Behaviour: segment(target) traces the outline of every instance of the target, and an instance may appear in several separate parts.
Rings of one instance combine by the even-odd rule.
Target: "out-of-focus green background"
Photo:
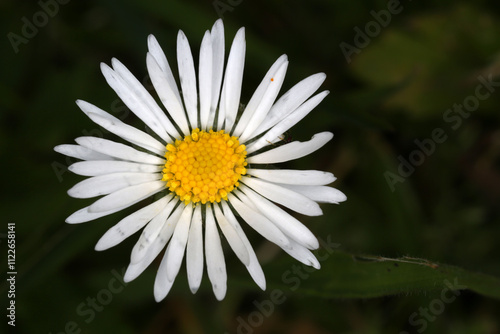
[[[451,302],[443,303],[442,290],[413,292],[377,298],[351,299],[328,298],[308,293],[308,289],[285,289],[279,301],[268,306],[274,281],[268,280],[268,292],[258,290],[230,250],[225,251],[228,268],[228,292],[224,301],[216,302],[206,276],[197,295],[190,294],[183,267],[171,293],[161,304],[153,300],[153,283],[158,261],[137,279],[124,287],[117,279],[126,267],[136,236],[101,254],[92,250],[99,237],[130,210],[78,226],[64,224],[65,217],[91,202],[68,197],[65,191],[81,179],[65,170],[73,161],[55,153],[53,147],[83,135],[110,136],[88,120],[73,102],[82,98],[138,126],[142,126],[123,106],[100,73],[99,64],[117,56],[148,87],[145,62],[148,34],[155,34],[175,70],[176,33],[181,28],[188,37],[196,59],[203,33],[220,17],[224,19],[227,49],[238,27],[246,26],[247,52],[242,99],[246,103],[270,65],[284,52],[291,60],[282,92],[312,73],[325,72],[328,78],[321,88],[332,92],[314,112],[289,133],[294,140],[307,140],[314,133],[328,130],[335,133],[334,140],[315,154],[287,165],[292,168],[331,170],[338,178],[335,184],[349,199],[340,205],[323,205],[323,217],[299,217],[316,235],[338,244],[339,251],[394,257],[410,256],[453,265],[500,277],[500,110],[500,10],[495,1],[376,1],[348,0],[280,1],[246,0],[174,1],[60,0],[22,1],[5,0],[0,3],[2,43],[0,58],[0,79],[2,186],[0,244],[3,274],[6,270],[7,223],[16,223],[16,333],[401,333],[500,333],[500,301],[465,290]],[[249,231],[251,240],[263,262],[266,277],[282,277],[273,264],[289,257]],[[415,162],[416,167],[399,167],[402,160]],[[1,288],[2,300],[6,300],[5,280]],[[452,110],[466,104],[461,113]],[[424,150],[416,142],[425,143]]]

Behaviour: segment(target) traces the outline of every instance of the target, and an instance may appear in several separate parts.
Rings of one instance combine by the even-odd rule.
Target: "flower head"
[[[153,35],[148,38],[147,66],[150,78],[166,112],[122,63],[113,58],[111,67],[102,63],[101,70],[108,83],[134,114],[151,130],[149,134],[127,124],[92,104],[80,100],[76,103],[92,121],[129,143],[125,144],[94,137],[76,138],[77,145],[60,145],[54,148],[57,152],[82,160],[68,167],[73,173],[89,177],[70,189],[67,194],[76,198],[101,197],[92,204],[72,214],[66,221],[71,224],[87,222],[119,211],[156,194],[159,199],[126,217],[106,232],[96,245],[96,250],[104,250],[114,246],[141,229],[142,233],[132,251],[130,264],[123,279],[130,282],[143,272],[166,246],[154,285],[154,294],[157,301],[162,300],[168,293],[180,268],[185,254],[189,286],[194,294],[200,285],[205,261],[215,295],[220,301],[226,294],[226,270],[219,230],[261,289],[266,287],[264,275],[254,251],[240,224],[244,223],[303,263],[319,269],[319,263],[311,251],[319,246],[317,239],[307,228],[281,207],[309,216],[322,215],[318,202],[340,203],[346,199],[343,193],[326,185],[336,180],[333,174],[321,171],[268,169],[269,165],[300,158],[317,150],[334,136],[328,132],[316,134],[307,142],[291,142],[280,145],[284,133],[304,117],[324,99],[328,90],[312,96],[326,78],[322,73],[310,76],[297,84],[276,101],[288,66],[287,55],[281,56],[270,68],[245,108],[239,108],[245,53],[244,28],[240,29],[234,38],[224,71],[224,34],[222,21],[218,20],[210,31],[205,33],[200,50],[197,76],[192,55],[186,36],[180,30],[177,42],[177,61],[180,80],[180,92],[166,57]]]

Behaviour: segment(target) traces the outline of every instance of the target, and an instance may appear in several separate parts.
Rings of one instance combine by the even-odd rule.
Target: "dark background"
[[[336,135],[321,151],[288,165],[295,168],[328,170],[339,178],[334,185],[347,195],[348,201],[339,205],[323,205],[323,217],[299,217],[316,235],[334,240],[342,251],[391,257],[410,256],[456,265],[470,270],[500,276],[499,216],[500,182],[500,97],[497,86],[469,112],[460,114],[447,111],[455,105],[473,101],[481,77],[500,83],[500,13],[494,1],[402,1],[395,12],[364,39],[357,33],[388,8],[387,1],[346,0],[284,1],[221,0],[217,1],[121,1],[113,0],[73,1],[66,2],[0,1],[0,30],[3,35],[0,57],[1,155],[2,159],[1,250],[6,255],[6,223],[16,223],[16,308],[18,333],[237,333],[345,333],[499,333],[499,301],[465,291],[436,316],[412,325],[408,319],[422,307],[429,307],[439,292],[417,292],[372,299],[332,299],[309,295],[306,291],[286,292],[283,302],[276,304],[265,318],[258,318],[254,302],[269,299],[269,292],[260,291],[231,252],[227,251],[228,291],[225,301],[216,302],[205,274],[201,290],[194,296],[190,294],[183,268],[168,298],[158,304],[153,300],[153,284],[157,262],[125,287],[116,279],[127,265],[135,237],[101,254],[92,250],[99,237],[130,210],[81,225],[71,226],[64,223],[65,218],[89,202],[70,198],[65,191],[82,178],[65,171],[72,160],[53,152],[53,147],[83,135],[107,136],[76,107],[74,100],[84,99],[137,126],[142,126],[124,107],[102,77],[98,63],[117,58],[148,86],[145,60],[148,33],[157,36],[175,72],[176,33],[181,28],[187,35],[197,63],[199,46],[204,32],[222,15],[225,21],[226,51],[238,27],[246,26],[247,51],[242,101],[246,103],[269,67],[284,52],[291,60],[282,93],[310,74],[324,71],[328,77],[322,88],[332,92],[309,116],[288,134],[295,140],[308,140],[313,133],[330,130]],[[262,260],[266,274],[272,273],[274,261],[288,256],[250,232],[251,240]],[[398,174],[399,162],[413,159],[417,166]],[[346,57],[341,47],[348,44],[357,50]],[[35,32],[24,27],[27,22],[39,22]],[[415,140],[428,144],[423,154]],[[14,34],[23,39],[21,43],[12,42]],[[88,306],[97,297],[97,307]],[[3,284],[2,299],[7,294]],[[442,134],[433,139],[436,130]]]

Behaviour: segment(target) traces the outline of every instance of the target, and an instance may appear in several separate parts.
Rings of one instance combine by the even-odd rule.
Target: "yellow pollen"
[[[191,135],[187,136],[182,140],[177,140],[172,144],[167,145],[165,154],[166,162],[162,172],[162,180],[166,182],[166,187],[177,195],[179,199],[187,204],[194,203],[220,202],[222,198],[226,200],[229,193],[237,187],[242,176],[246,174],[246,145],[240,145],[238,138],[230,135],[221,130],[216,132],[212,130],[208,132],[197,128],[192,131]]]

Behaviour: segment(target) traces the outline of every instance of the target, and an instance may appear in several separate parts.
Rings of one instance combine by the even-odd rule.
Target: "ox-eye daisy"
[[[325,74],[319,73],[304,79],[276,100],[284,79],[288,64],[287,56],[283,55],[272,65],[246,106],[240,110],[240,97],[245,54],[245,36],[243,27],[238,31],[232,44],[224,71],[224,34],[222,21],[218,20],[201,42],[197,76],[191,51],[185,35],[180,30],[177,41],[177,60],[180,86],[179,90],[166,57],[154,36],[148,37],[147,67],[152,83],[167,113],[122,63],[112,58],[112,67],[101,63],[101,70],[107,82],[133,113],[151,130],[151,135],[129,125],[91,104],[78,99],[77,104],[92,121],[128,142],[124,144],[97,137],[80,137],[76,139],[77,145],[61,145],[54,148],[57,152],[82,160],[68,167],[75,174],[91,177],[77,184],[67,192],[74,198],[103,197],[68,217],[66,223],[75,224],[90,221],[119,211],[156,194],[158,199],[123,219],[104,234],[95,247],[99,251],[113,247],[142,228],[142,232],[132,252],[131,260],[123,280],[131,281],[143,272],[166,246],[154,283],[154,296],[158,302],[167,295],[181,266],[185,253],[188,282],[193,294],[199,288],[205,262],[216,299],[223,299],[226,292],[226,270],[220,232],[259,287],[265,289],[265,277],[254,251],[239,223],[245,223],[302,263],[318,268],[320,264],[310,250],[318,248],[318,240],[307,228],[281,207],[309,216],[321,215],[320,202],[337,203],[347,199],[343,193],[326,185],[336,180],[332,173],[312,170],[291,170],[269,169],[269,165],[296,159],[316,151],[334,136],[329,132],[318,133],[306,142],[294,142],[278,145],[284,133],[304,117],[324,99],[328,90],[312,96],[325,79]]]

